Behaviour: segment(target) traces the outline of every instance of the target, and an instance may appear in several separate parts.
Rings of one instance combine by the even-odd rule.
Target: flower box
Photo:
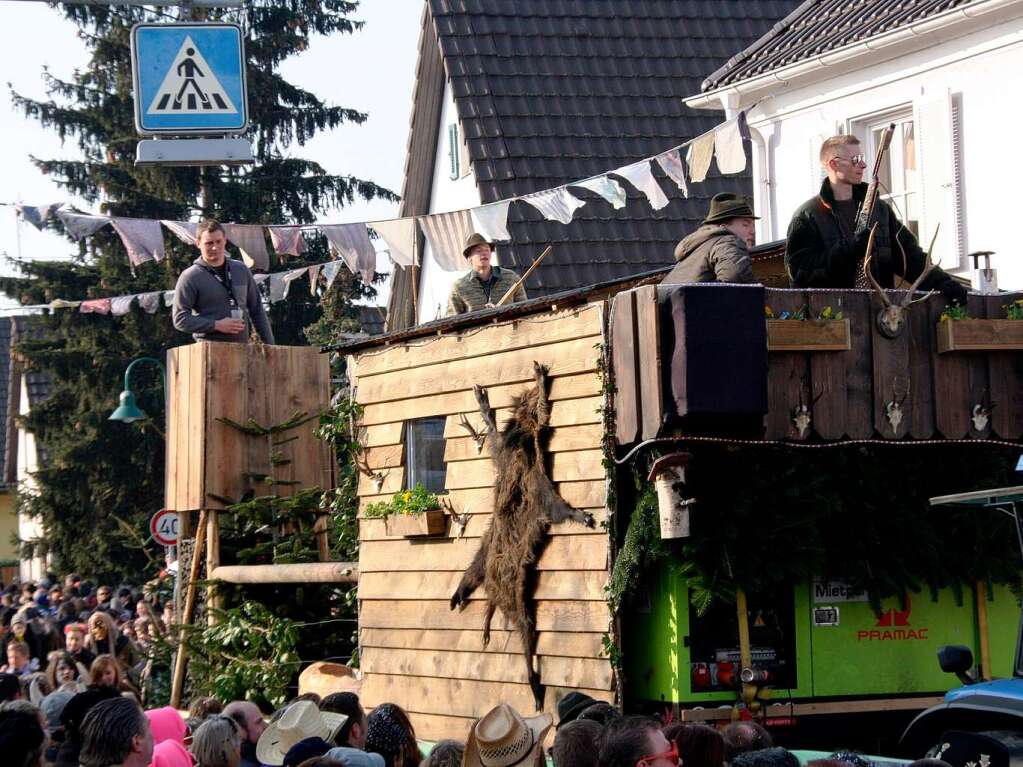
[[[962,319],[938,321],[936,329],[938,353],[944,353],[958,351],[1000,351],[1023,350],[1023,320],[997,319]]]
[[[442,509],[436,509],[410,514],[391,514],[385,518],[385,528],[388,536],[425,537],[443,535],[446,530],[446,512]]]
[[[767,341],[769,351],[789,352],[816,351],[848,351],[851,347],[851,334],[849,319],[824,319],[791,320],[767,319]]]

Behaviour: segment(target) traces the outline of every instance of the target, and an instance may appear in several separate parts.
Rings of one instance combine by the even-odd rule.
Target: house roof
[[[681,99],[696,91],[706,74],[755,40],[798,4],[797,0],[489,0],[428,0],[424,15],[401,215],[427,214],[445,79],[449,82],[482,202],[491,202],[570,183],[657,154],[716,127],[723,115],[686,107]],[[538,297],[647,271],[671,263],[674,245],[704,218],[710,197],[721,191],[752,193],[748,175],[721,177],[712,173],[704,183],[691,185],[687,199],[655,168],[671,203],[657,212],[628,183],[629,204],[618,212],[595,194],[574,187],[573,193],[588,201],[568,225],[548,221],[526,204],[511,205],[509,220],[510,243],[497,245],[499,262],[521,273],[549,243],[555,251],[526,281],[529,297]],[[390,330],[411,324],[409,270],[396,270],[389,307]]]
[[[805,0],[787,16],[772,27],[765,35],[733,57],[706,78],[701,85],[701,91],[707,92],[822,55],[966,5],[975,4],[979,0]]]

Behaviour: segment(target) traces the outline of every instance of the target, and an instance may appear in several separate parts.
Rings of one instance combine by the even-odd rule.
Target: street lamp
[[[134,360],[128,365],[124,375],[124,388],[119,397],[119,405],[107,420],[118,421],[128,423],[149,419],[148,415],[136,405],[134,393],[130,387],[130,374],[134,367],[140,363],[145,362],[155,363],[160,368],[164,383],[165,403],[167,395],[166,388],[167,384],[166,371],[162,362],[155,358],[149,357],[142,357]]]

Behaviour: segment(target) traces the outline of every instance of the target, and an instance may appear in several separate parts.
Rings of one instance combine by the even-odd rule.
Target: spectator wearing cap
[[[508,704],[502,703],[489,711],[472,726],[466,745],[462,767],[533,767],[543,763],[543,742],[553,723],[550,715],[546,714],[526,718]]]
[[[595,699],[588,695],[579,691],[571,691],[560,700],[557,704],[558,720],[557,729],[566,724],[577,719],[580,713],[587,708],[597,702]]]
[[[320,739],[329,745],[347,720],[345,715],[320,711],[316,704],[308,700],[302,700],[291,704],[286,708],[277,720],[270,723],[260,737],[256,749],[256,756],[261,764],[275,767],[285,764],[285,758],[295,745],[308,739]],[[309,754],[315,756],[320,754]]]
[[[424,757],[419,748],[414,729],[406,713],[394,703],[384,703],[374,709],[367,718],[366,752],[379,754],[383,757],[386,767],[417,767]]]
[[[733,193],[719,193],[712,198],[709,213],[699,228],[679,242],[674,251],[676,265],[663,280],[661,284],[702,283],[709,282],[732,283],[755,283],[749,252],[754,243],[754,220],[757,219],[747,199]]]
[[[4,756],[4,764],[13,767],[43,767],[48,739],[37,709],[26,703],[22,706],[5,703],[0,708],[0,751]]]
[[[478,233],[472,233],[467,237],[463,249],[463,255],[469,262],[471,269],[454,283],[449,295],[447,316],[470,312],[495,305],[519,282],[519,275],[509,269],[492,264],[494,246]],[[526,292],[520,284],[511,298],[511,302],[518,302],[527,300]]]

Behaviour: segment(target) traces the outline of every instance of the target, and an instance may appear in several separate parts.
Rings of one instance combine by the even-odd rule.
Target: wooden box
[[[768,319],[767,324],[767,343],[769,351],[797,352],[802,351],[848,351],[851,347],[851,333],[849,319],[825,320],[788,320]]]
[[[955,351],[1000,351],[1023,350],[1023,320],[993,319],[965,319],[938,321],[936,329],[938,353],[945,353]]]
[[[169,402],[166,462],[166,507],[180,511],[224,508],[227,503],[235,503],[249,490],[258,495],[270,493],[268,485],[252,478],[270,473],[270,446],[266,437],[247,435],[218,420],[223,417],[245,425],[250,419],[264,428],[288,421],[296,412],[316,416],[330,405],[330,376],[328,356],[313,347],[257,346],[247,344],[200,342],[169,350],[167,364]],[[273,447],[287,463],[274,468],[275,477],[288,483],[277,485],[275,491],[284,497],[307,487],[331,488],[333,481],[333,456],[329,445],[312,434],[318,423],[316,418],[274,437],[276,442],[296,438]]]
[[[446,515],[443,509],[436,509],[414,514],[392,514],[385,519],[385,528],[388,535],[410,537],[424,537],[442,535],[446,530]]]

